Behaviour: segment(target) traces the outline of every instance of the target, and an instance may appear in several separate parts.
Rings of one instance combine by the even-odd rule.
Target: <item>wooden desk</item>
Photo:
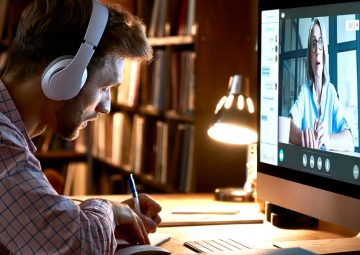
[[[200,206],[204,207],[218,205],[240,206],[240,212],[250,212],[257,213],[259,209],[258,204],[252,203],[243,203],[221,202],[215,201],[212,194],[164,194],[159,195],[155,194],[151,196],[162,205],[163,209],[161,216],[164,222],[161,227],[158,228],[158,232],[167,233],[172,236],[170,241],[161,246],[169,250],[174,254],[196,254],[182,245],[186,241],[197,240],[216,239],[224,237],[237,237],[246,242],[250,243],[257,248],[274,248],[273,243],[277,241],[319,240],[322,239],[335,239],[354,236],[355,233],[321,222],[318,229],[284,229],[278,228],[265,221],[263,223],[241,224],[202,225],[192,226],[167,226],[166,222],[171,222],[173,216],[171,212],[176,208],[180,206]],[[131,197],[130,195],[116,195],[112,196],[96,196],[102,198],[121,201]],[[89,197],[75,197],[78,199],[84,199]]]

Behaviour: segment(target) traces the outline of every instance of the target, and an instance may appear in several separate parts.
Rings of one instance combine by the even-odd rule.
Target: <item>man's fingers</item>
[[[137,223],[138,223],[137,225],[138,235],[141,239],[140,245],[141,244],[150,244],[149,238],[148,237],[147,232],[142,220],[135,214],[134,214],[136,218]]]

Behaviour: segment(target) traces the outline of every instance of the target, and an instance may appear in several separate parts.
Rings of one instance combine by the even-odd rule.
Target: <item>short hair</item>
[[[23,12],[19,22],[15,39],[9,53],[9,57],[5,72],[12,72],[15,77],[23,77],[37,75],[44,70],[51,61],[60,56],[67,55],[75,55],[79,48],[83,40],[90,18],[92,10],[92,0],[33,0]],[[142,22],[138,17],[134,16],[117,4],[107,5],[109,12],[109,16],[105,30],[92,58],[89,64],[89,68],[99,65],[104,56],[111,55],[118,55],[122,57],[150,61],[152,57],[153,51],[147,40]]]
[[[314,75],[311,64],[311,57],[312,51],[311,47],[312,41],[311,34],[312,36],[312,31],[315,25],[319,25],[322,34],[323,46],[323,66],[322,83],[325,84],[329,82],[328,61],[328,49],[327,44],[328,46],[326,32],[323,24],[320,18],[314,18],[310,26],[309,31],[308,41],[307,58],[307,74],[310,85],[314,84],[315,80]]]

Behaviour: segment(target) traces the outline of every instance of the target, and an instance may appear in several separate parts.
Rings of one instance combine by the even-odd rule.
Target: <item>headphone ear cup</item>
[[[67,100],[72,98],[76,96],[85,83],[87,78],[87,68],[81,70],[81,74],[74,79],[69,78],[74,76],[74,72],[71,71],[75,69],[70,67],[71,63],[73,65],[74,57],[70,55],[61,56],[50,63],[43,73],[41,82],[42,84],[42,89],[45,95],[49,98],[53,100]]]
[[[56,96],[56,92],[61,88],[58,88],[58,86],[51,84],[50,81],[54,74],[60,72],[60,71],[65,69],[71,62],[73,60],[73,56],[69,55],[65,55],[57,58],[51,62],[50,63],[46,68],[43,73],[41,81],[42,85],[42,89],[44,93],[48,98],[52,99]]]

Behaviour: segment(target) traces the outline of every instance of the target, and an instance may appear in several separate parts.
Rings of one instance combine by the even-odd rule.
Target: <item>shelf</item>
[[[75,152],[71,151],[53,151],[51,152],[38,152],[34,155],[39,159],[47,160],[56,159],[66,160],[79,161],[86,160],[87,156],[86,153]]]
[[[151,105],[147,105],[145,106],[141,106],[138,110],[138,112],[144,115],[152,116],[153,117],[157,117],[180,122],[184,122],[193,123],[194,121],[194,116],[179,113],[173,110],[165,111],[160,111],[156,109],[152,106]],[[137,111],[136,107],[132,107],[124,106],[116,104],[112,104],[113,109],[119,111],[123,111],[127,112],[134,113]]]
[[[157,110],[150,105],[149,106],[145,106],[140,108],[139,112],[145,115],[156,117],[163,117],[164,119],[176,121],[181,122],[186,122],[193,123],[194,121],[194,117],[190,115],[182,114],[172,110],[166,111],[161,111]]]
[[[130,106],[122,105],[112,102],[111,104],[111,108],[116,111],[128,112],[133,113],[137,111],[136,107]]]
[[[195,119],[194,120],[194,116],[182,114],[177,113],[179,112],[173,111],[167,111],[165,114],[165,118],[169,120],[179,121],[184,122],[193,123]]]
[[[130,167],[126,166],[119,166],[112,163],[104,160],[97,157],[94,158],[94,163],[97,163],[114,172],[117,172],[123,175],[128,175],[131,173],[135,174],[134,175],[135,180],[137,180],[142,184],[149,187],[154,188],[163,192],[167,192],[169,193],[176,192],[176,189],[168,185],[159,183],[154,180],[150,175],[141,175],[132,172]]]
[[[149,42],[152,46],[161,46],[180,45],[190,45],[194,43],[194,36],[188,35],[190,36],[171,36],[163,37],[159,38],[153,37],[148,38]]]

